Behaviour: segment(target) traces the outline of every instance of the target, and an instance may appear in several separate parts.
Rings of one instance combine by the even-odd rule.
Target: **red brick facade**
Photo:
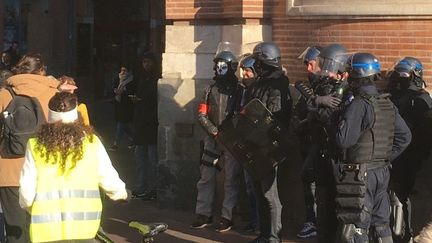
[[[304,72],[302,66],[296,57],[309,45],[314,45],[318,44],[322,46],[335,42],[343,44],[351,51],[371,52],[378,57],[382,64],[383,69],[387,70],[398,59],[405,56],[413,56],[419,58],[425,66],[425,78],[432,85],[432,20],[428,19],[315,19],[288,18],[285,13],[286,5],[286,0],[279,0],[279,4],[274,7],[272,22],[273,32],[273,40],[281,47],[283,62],[288,71],[291,81],[304,77]]]
[[[404,56],[413,56],[419,58],[425,66],[425,76],[426,80],[432,80],[432,32],[432,19],[424,18],[377,18],[371,17],[367,19],[363,18],[342,17],[337,19],[310,17],[291,17],[286,14],[287,0],[166,0],[166,19],[171,20],[185,20],[208,19],[220,20],[230,18],[238,19],[243,23],[247,23],[248,19],[256,19],[272,25],[272,39],[281,47],[283,63],[288,72],[291,82],[305,77],[304,68],[297,57],[309,45],[319,45],[324,46],[330,43],[338,42],[344,45],[351,51],[371,52],[377,56],[381,62],[384,70],[388,69],[395,61]]]
[[[166,18],[169,20],[185,20],[208,19],[213,19],[217,20],[231,18],[237,19],[246,18],[263,18],[263,13],[269,14],[271,9],[261,0],[166,0]]]

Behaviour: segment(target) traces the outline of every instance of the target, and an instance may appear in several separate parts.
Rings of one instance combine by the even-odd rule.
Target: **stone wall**
[[[196,193],[196,183],[199,178],[199,171],[200,141],[206,135],[196,121],[197,114],[196,110],[206,87],[212,82],[213,72],[213,59],[219,42],[228,41],[240,44],[270,39],[271,27],[263,25],[190,25],[182,22],[166,26],[166,45],[163,57],[163,73],[158,85],[159,99],[159,173],[163,182],[158,201],[161,206],[180,208],[194,208]]]

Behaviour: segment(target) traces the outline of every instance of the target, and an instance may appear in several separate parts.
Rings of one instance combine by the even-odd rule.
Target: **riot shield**
[[[272,172],[274,167],[284,162],[287,158],[287,150],[289,149],[287,141],[287,129],[279,123],[261,101],[257,99],[252,99],[239,114],[224,121],[220,127],[220,131],[217,138],[227,149],[254,178],[260,180]]]

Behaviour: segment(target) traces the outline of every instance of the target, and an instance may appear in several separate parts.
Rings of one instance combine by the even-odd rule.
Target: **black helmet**
[[[404,77],[408,78],[409,77],[413,74],[417,77],[419,78],[423,78],[423,66],[421,62],[416,58],[412,57],[404,57],[393,66],[392,70],[400,75],[400,77]]]
[[[213,61],[215,65],[214,64],[214,69],[218,76],[219,75],[224,75],[227,73],[234,73],[237,69],[238,63],[237,59],[233,53],[229,51],[222,51],[218,53],[214,57]]]
[[[246,54],[242,59],[239,64],[239,66],[241,70],[241,78],[242,76],[241,82],[247,87],[249,86],[257,80],[258,74],[256,71],[255,62],[256,62],[252,54]],[[253,73],[254,76],[252,77],[244,77],[242,72],[244,71],[241,69],[250,69]]]
[[[302,60],[304,64],[308,64],[310,60],[316,60],[322,49],[322,47],[318,46],[309,46],[311,47],[307,47],[298,58],[302,59]]]
[[[216,63],[220,61],[224,61],[228,63],[233,62],[237,62],[237,60],[233,53],[229,51],[222,51],[218,53],[217,53],[212,61]]]
[[[253,51],[253,55],[256,60],[261,63],[271,67],[280,68],[281,66],[281,53],[279,48],[275,43],[271,42],[261,42],[254,47]]]
[[[400,88],[405,89],[411,86],[412,89],[415,85],[418,88],[422,88],[427,85],[423,79],[423,66],[421,62],[417,58],[411,57],[405,57],[396,62],[395,64],[389,71],[391,75],[389,77],[389,86],[391,90],[391,87],[396,87],[399,85]]]
[[[330,73],[342,73],[346,71],[345,68],[346,61],[348,57],[346,48],[343,46],[339,44],[330,44],[330,45],[324,48],[319,54],[317,60],[318,60],[318,64],[321,70],[321,75],[324,76],[329,76]]]
[[[381,65],[377,58],[373,55],[369,53],[355,53],[348,58],[347,63],[347,70],[349,73],[349,78],[357,79],[369,77],[376,74],[379,74],[381,70]]]

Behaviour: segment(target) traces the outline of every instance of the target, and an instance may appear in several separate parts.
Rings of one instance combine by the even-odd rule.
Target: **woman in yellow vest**
[[[125,185],[112,165],[105,149],[99,139],[92,131],[91,127],[82,123],[78,118],[76,95],[66,92],[59,92],[50,99],[49,104],[48,123],[43,125],[35,137],[29,140],[20,181],[20,196],[19,200],[21,207],[27,208],[30,215],[30,238],[32,242],[92,242],[99,227],[102,208],[101,197],[98,187],[101,187],[112,200],[127,200],[127,193]]]

